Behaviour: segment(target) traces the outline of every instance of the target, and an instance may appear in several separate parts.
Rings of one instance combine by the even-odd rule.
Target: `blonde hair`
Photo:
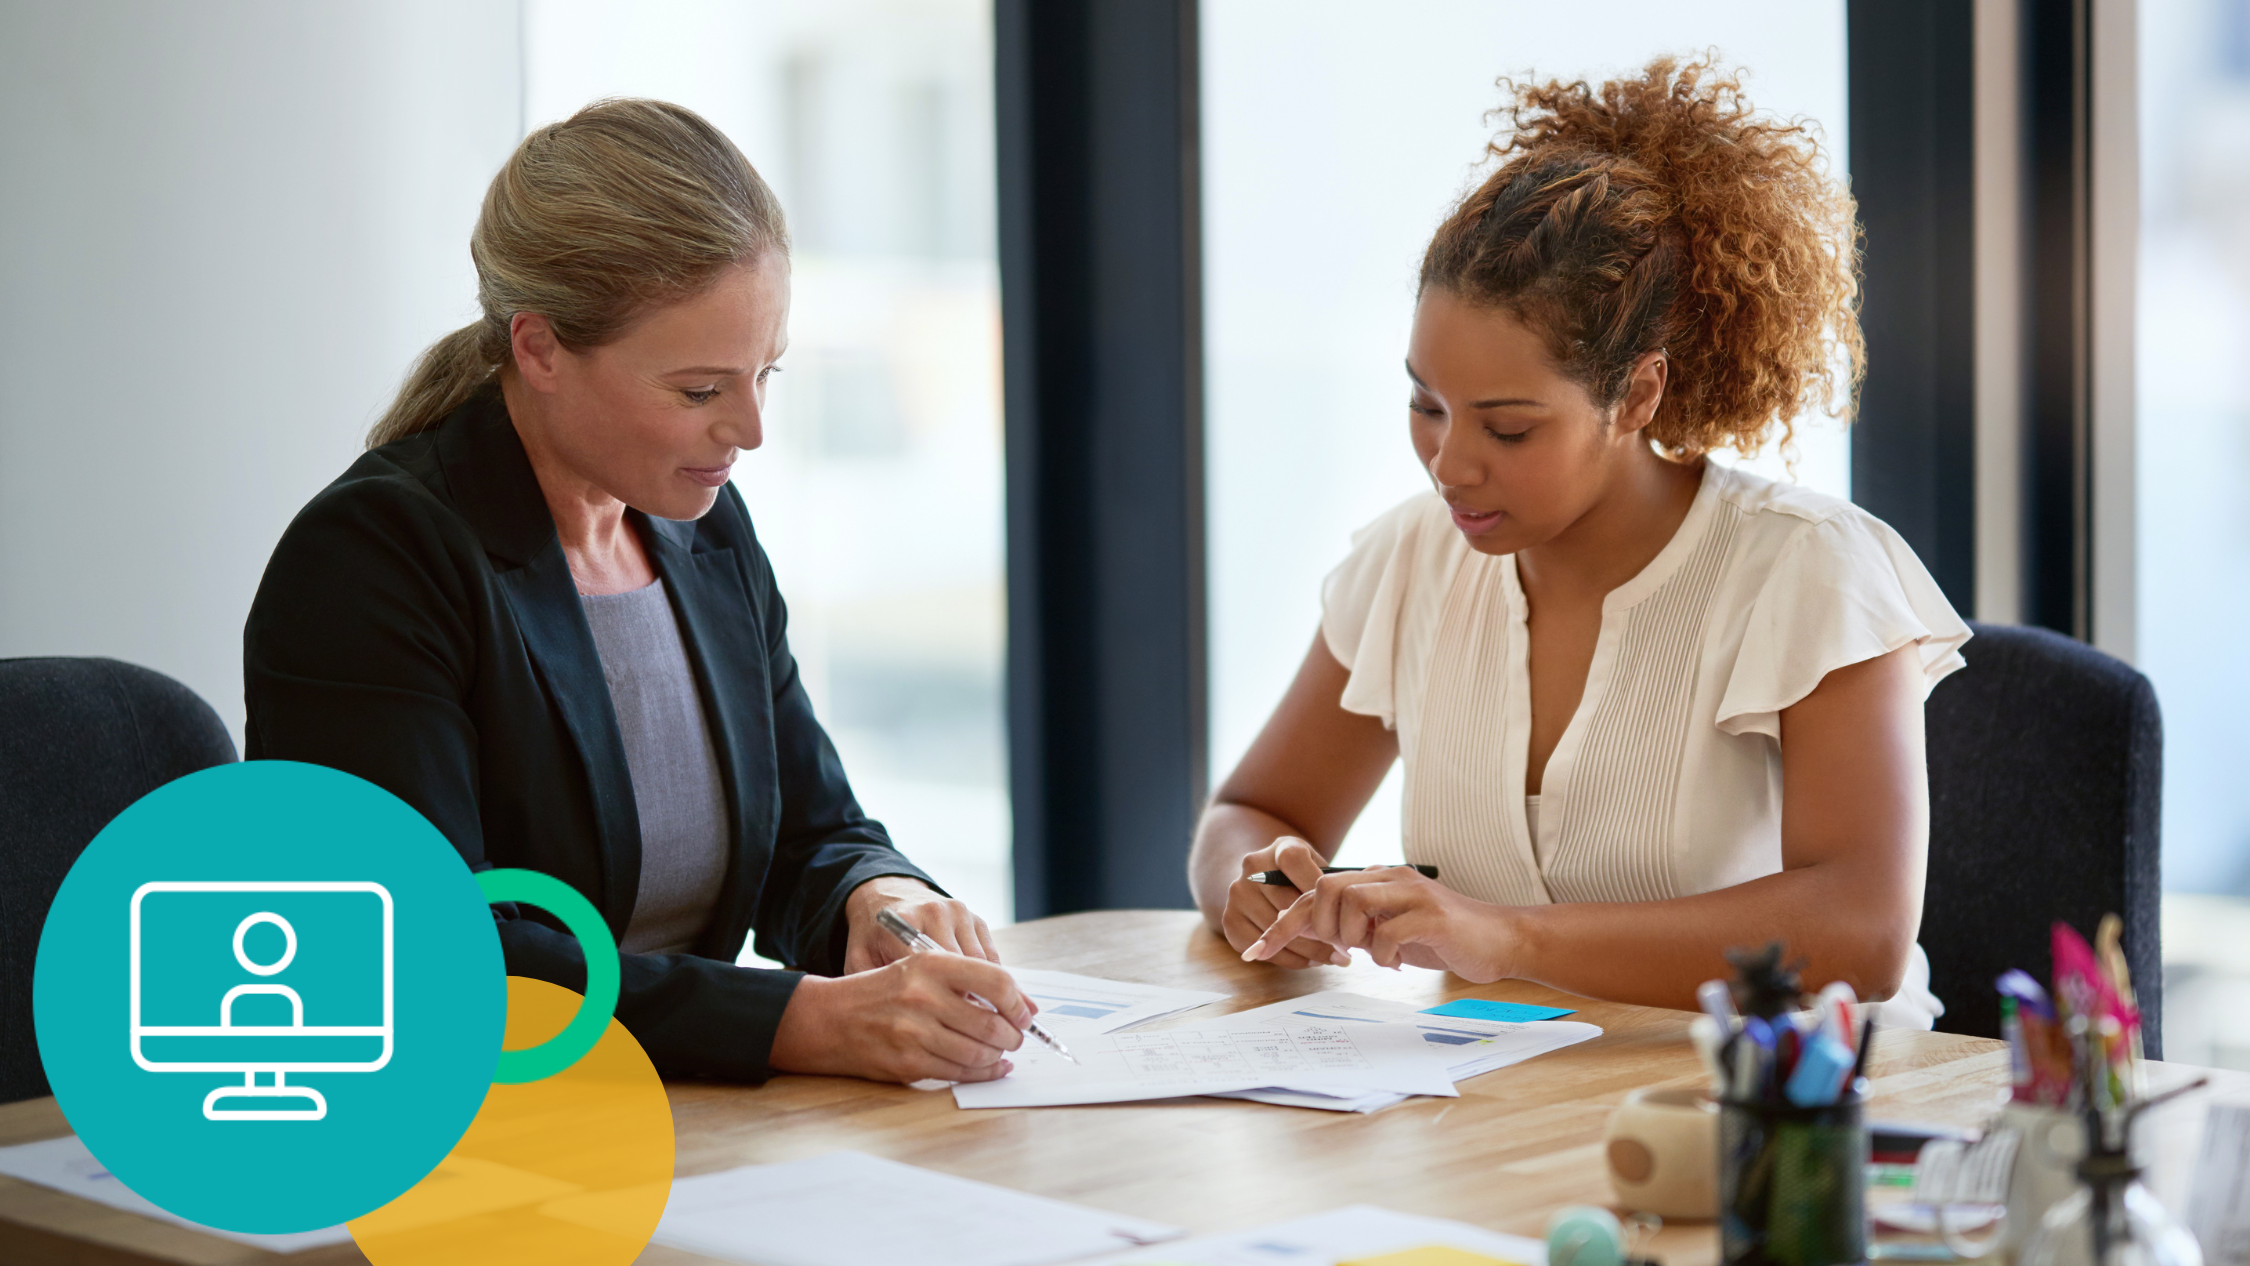
[[[370,449],[435,426],[490,381],[512,357],[510,322],[518,312],[544,315],[562,346],[579,351],[614,340],[645,310],[696,295],[727,268],[788,247],[786,224],[778,201],[741,152],[709,121],[677,105],[646,99],[601,100],[524,138],[489,186],[471,242],[481,319],[440,339],[420,356],[390,407],[367,435]]]

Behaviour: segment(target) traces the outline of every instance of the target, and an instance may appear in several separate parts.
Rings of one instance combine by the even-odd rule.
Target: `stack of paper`
[[[1453,1096],[1454,1082],[1595,1036],[1601,1030],[1589,1024],[1549,1021],[1522,1023],[1468,1019],[1417,1012],[1403,1004],[1332,991],[1214,1019],[1193,1027],[1059,1033],[1080,1061],[1074,1064],[1030,1044],[1014,1055],[1015,1072],[1002,1080],[953,1087],[960,1108],[1023,1107],[1134,1101],[1194,1095],[1216,1095],[1343,1111],[1373,1111],[1414,1094]]]
[[[1019,988],[1038,1005],[1040,1025],[1068,1043],[1073,1033],[1097,1034],[1122,1031],[1225,998],[1226,994],[1110,980],[1044,969],[1010,968]]]
[[[711,1257],[767,1266],[1044,1266],[1179,1237],[1179,1228],[1066,1203],[847,1150],[799,1161],[746,1167],[676,1180],[654,1241]]]
[[[1013,1054],[1015,1072],[996,1081],[955,1085],[955,1100],[961,1108],[1048,1106],[1132,1101],[1246,1090],[1285,1084],[1353,1098],[1369,1093],[1454,1095],[1445,1060],[1407,1026],[1362,1025],[1288,1017],[1247,1021],[1227,1017],[1203,1026],[1108,1034],[1062,1035],[1079,1062],[1073,1063],[1030,1043]]]
[[[351,1242],[348,1228],[340,1226],[302,1232],[275,1234],[240,1233],[206,1226],[173,1214],[140,1196],[115,1177],[91,1153],[76,1134],[0,1149],[0,1174],[23,1180],[112,1207],[190,1228],[280,1254]]]
[[[1461,1222],[1402,1214],[1362,1204],[1238,1233],[1180,1241],[1152,1250],[1138,1250],[1100,1258],[1087,1266],[1280,1266],[1464,1266],[1489,1263],[1511,1266],[1546,1266],[1545,1246],[1534,1240],[1492,1232]]]
[[[1290,1016],[1300,1019],[1409,1028],[1446,1060],[1448,1075],[1456,1082],[1517,1063],[1600,1035],[1600,1027],[1588,1023],[1558,1020],[1522,1021],[1489,1020],[1417,1010],[1406,1004],[1338,991],[1327,991],[1242,1013],[1229,1018]],[[1372,1112],[1401,1101],[1406,1095],[1381,1091],[1339,1096],[1292,1084],[1225,1093],[1222,1097],[1339,1111]]]

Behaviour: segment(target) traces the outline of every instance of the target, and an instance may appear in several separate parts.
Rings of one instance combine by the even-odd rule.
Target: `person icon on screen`
[[[271,1086],[257,1083],[259,1066],[244,1066],[244,1084],[215,1088],[204,1099],[203,1116],[212,1121],[317,1121],[326,1117],[326,1099],[314,1088],[285,1084],[286,1067],[263,1066],[274,1077]],[[292,987],[283,984],[251,982],[229,988],[220,1002],[219,1031],[222,1035],[257,1038],[308,1036],[302,998]],[[251,914],[238,923],[232,938],[233,955],[241,968],[259,977],[271,977],[287,969],[296,957],[299,943],[293,926],[281,915],[268,911]],[[250,996],[284,997],[290,1005],[289,1025],[236,1024],[233,1011],[237,1000]],[[262,924],[272,924],[284,937],[280,956],[268,964],[254,961],[245,942],[249,931]],[[249,1099],[250,1106],[226,1107],[227,1101]],[[286,1100],[303,1100],[304,1107],[279,1106]]]
[[[261,977],[271,977],[286,969],[296,957],[298,946],[295,930],[285,918],[272,912],[259,912],[244,918],[235,929],[232,942],[235,959],[246,971]],[[237,1029],[233,1016],[233,1008],[238,999],[247,996],[277,996],[288,999],[291,1010],[290,1030],[304,1029],[304,1007],[300,995],[290,986],[274,983],[243,983],[230,988],[221,1000],[219,1025],[223,1029]],[[246,937],[251,929],[262,924],[271,924],[281,932],[284,942],[282,953],[275,961],[262,964],[253,960],[246,946]]]

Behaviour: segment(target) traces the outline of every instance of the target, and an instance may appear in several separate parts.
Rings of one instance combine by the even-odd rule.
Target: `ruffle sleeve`
[[[1401,617],[1415,568],[1423,520],[1430,518],[1436,495],[1424,492],[1402,503],[1353,534],[1351,552],[1323,581],[1322,634],[1329,651],[1350,674],[1339,703],[1347,711],[1380,718],[1386,727],[1396,729],[1396,681]]]
[[[1936,683],[1966,664],[1958,651],[1971,634],[1909,545],[1888,525],[1854,508],[1806,524],[1787,541],[1752,605],[1743,638],[1716,717],[1717,728],[1734,735],[1757,733],[1780,739],[1779,712],[1808,696],[1829,672],[1915,644],[1919,647],[1924,698]]]

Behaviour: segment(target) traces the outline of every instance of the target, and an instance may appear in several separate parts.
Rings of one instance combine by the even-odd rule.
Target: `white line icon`
[[[203,1098],[203,1116],[212,1121],[318,1121],[327,1116],[327,1100],[316,1088],[284,1082],[288,1073],[366,1073],[385,1068],[393,1052],[393,902],[385,886],[367,881],[159,881],[142,884],[132,895],[130,910],[130,1045],[135,1064],[150,1072],[242,1074],[243,1082],[219,1086]],[[341,982],[333,963],[321,972],[301,971],[293,984],[271,980],[298,962],[301,922],[311,936],[332,942],[358,931],[375,940],[379,921],[379,1018],[373,1011],[374,945],[351,946]],[[354,1017],[380,1023],[306,1024],[307,1004],[298,987],[354,990]],[[188,943],[144,944],[144,910],[198,927]],[[238,1003],[273,997],[288,1003],[289,1024],[236,1023]],[[203,990],[201,976],[183,985],[176,961],[196,962],[205,974],[235,975],[237,981],[220,992]],[[248,944],[252,932],[267,926],[281,934],[281,953],[261,961]],[[190,1014],[209,1016],[217,1023],[148,1023],[151,1013],[174,1019]],[[144,979],[163,976],[156,999],[144,1011]],[[232,955],[222,961],[208,944],[213,934]],[[176,941],[184,938],[175,925],[154,939]],[[255,1106],[223,1107],[232,1099],[253,1099]],[[272,1084],[259,1084],[259,1074],[272,1074]],[[337,1007],[316,995],[315,1006]],[[161,955],[150,972],[148,954]],[[231,946],[224,945],[228,925],[232,927]],[[306,1106],[279,1106],[294,1099]],[[328,894],[328,902],[306,894]],[[295,923],[280,910],[297,913]]]

